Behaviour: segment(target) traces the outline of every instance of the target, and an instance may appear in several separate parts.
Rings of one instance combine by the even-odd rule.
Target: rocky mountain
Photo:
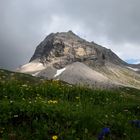
[[[55,60],[61,59],[61,63],[65,63],[66,65],[75,62],[80,62],[89,63],[94,66],[102,66],[106,63],[104,62],[110,62],[116,64],[125,64],[125,62],[123,61],[115,54],[109,49],[107,49],[94,43],[95,42],[89,42],[83,39],[76,35],[71,31],[70,31],[66,33],[59,33],[53,34],[53,33],[48,36],[38,45],[34,54],[30,61],[31,62],[37,59],[39,59],[41,63],[45,64],[49,62],[51,62]]]
[[[73,84],[85,84],[90,86],[105,87],[119,86],[121,85],[140,88],[140,74],[139,76],[140,66],[138,65],[131,65],[127,63],[122,60],[113,52],[111,50],[101,46],[93,42],[89,42],[81,38],[75,34],[71,31],[68,32],[54,33],[47,36],[37,47],[34,54],[28,63],[18,68],[17,71],[19,72],[31,74],[34,76],[43,77],[49,79],[58,79]]]

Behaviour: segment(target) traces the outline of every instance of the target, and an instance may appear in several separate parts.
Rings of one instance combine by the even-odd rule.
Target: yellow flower
[[[54,100],[53,103],[56,104],[59,102],[56,100]]]
[[[50,100],[49,99],[48,104],[57,104],[59,102],[56,100]]]
[[[49,99],[48,104],[51,104],[52,102],[52,100],[50,100]]]
[[[53,140],[57,140],[59,138],[57,137],[59,136],[56,135],[52,136],[52,138]]]
[[[77,96],[77,97],[74,98],[79,99],[81,98]]]

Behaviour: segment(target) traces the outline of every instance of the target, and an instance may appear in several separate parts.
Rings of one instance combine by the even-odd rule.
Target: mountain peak
[[[79,37],[71,30],[70,30],[66,32],[61,32],[51,33],[45,38],[49,37],[62,36],[75,36]]]
[[[71,39],[76,39],[81,40],[83,38],[81,38],[72,31],[70,30],[67,32],[58,32],[53,34],[55,38],[56,37],[64,38]]]
[[[61,64],[59,64],[59,67],[62,67],[73,62],[80,62],[84,63],[88,65],[97,66],[101,66],[105,65],[105,63],[109,62],[117,64],[124,64],[125,62],[120,59],[117,55],[110,50],[103,47],[95,43],[91,42],[89,42],[81,38],[77,35],[71,31],[67,31],[69,32],[62,32],[52,33],[47,36],[37,47],[34,54],[31,59],[30,62],[33,61],[38,60],[44,64],[47,64],[54,61],[57,61],[57,65],[61,60]]]
[[[81,38],[75,34],[71,31],[66,32],[62,32],[52,33],[47,36],[37,47],[34,54],[31,59],[30,62],[20,67],[17,71],[31,74],[35,76],[43,77],[49,79],[59,79],[72,84],[82,84],[80,83],[87,84],[93,86],[93,85],[98,86],[106,86],[108,87],[120,84],[120,85],[124,85],[138,87],[140,86],[140,75],[138,74],[140,70],[139,67],[134,66],[128,64],[122,60],[113,52],[111,50],[101,46],[93,42],[89,42]]]
[[[67,33],[74,35],[77,35],[71,30],[70,29]]]

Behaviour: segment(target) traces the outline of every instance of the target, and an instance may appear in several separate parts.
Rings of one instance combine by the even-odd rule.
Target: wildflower
[[[57,104],[59,102],[56,100],[50,100],[49,99],[48,104]]]
[[[55,104],[59,102],[56,100],[53,101],[54,105]]]
[[[13,103],[12,99],[10,102],[11,103]]]
[[[134,126],[138,128],[140,128],[140,120],[133,120],[129,122]]]
[[[79,99],[81,98],[78,96],[74,98]]]
[[[77,105],[76,103],[76,107],[79,107],[78,103]]]
[[[106,102],[107,101],[110,99],[106,98]]]
[[[98,136],[98,140],[103,140],[105,136],[109,134],[110,132],[110,128],[103,128],[99,135]]]
[[[112,117],[114,117],[113,113],[111,116]]]
[[[106,118],[108,118],[108,115],[105,115]]]
[[[56,135],[52,136],[52,138],[53,140],[57,140],[59,138],[57,137],[59,136]]]
[[[124,133],[122,134],[125,136],[128,134]]]
[[[2,76],[2,78],[7,78],[4,76]]]
[[[19,115],[14,115],[14,118],[17,118],[18,116]]]
[[[0,128],[0,133],[2,134],[5,128]]]
[[[25,84],[23,84],[22,87],[27,87],[27,85]]]
[[[52,100],[50,100],[49,99],[48,104],[51,104],[52,102]]]
[[[125,112],[126,112],[130,111],[127,109],[122,110]]]
[[[38,93],[37,96],[40,96]]]

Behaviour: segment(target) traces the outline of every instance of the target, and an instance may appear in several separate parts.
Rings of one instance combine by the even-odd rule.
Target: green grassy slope
[[[28,74],[19,73],[15,72],[7,71],[9,70],[0,69],[0,81],[4,83],[10,81],[15,81],[27,83],[33,84],[34,83],[38,83],[42,80],[40,78],[34,77]]]
[[[102,128],[106,127],[110,128],[110,134],[104,138],[107,140],[140,140],[140,129],[130,123],[131,120],[140,120],[140,91],[135,89],[129,88],[124,88],[113,90],[99,90],[89,89],[85,87],[79,87],[67,85],[63,83],[56,81],[42,81],[31,76],[17,73],[12,73],[8,71],[0,70],[0,139],[5,140],[52,140],[52,135],[57,135],[59,140],[97,140],[98,135]]]

